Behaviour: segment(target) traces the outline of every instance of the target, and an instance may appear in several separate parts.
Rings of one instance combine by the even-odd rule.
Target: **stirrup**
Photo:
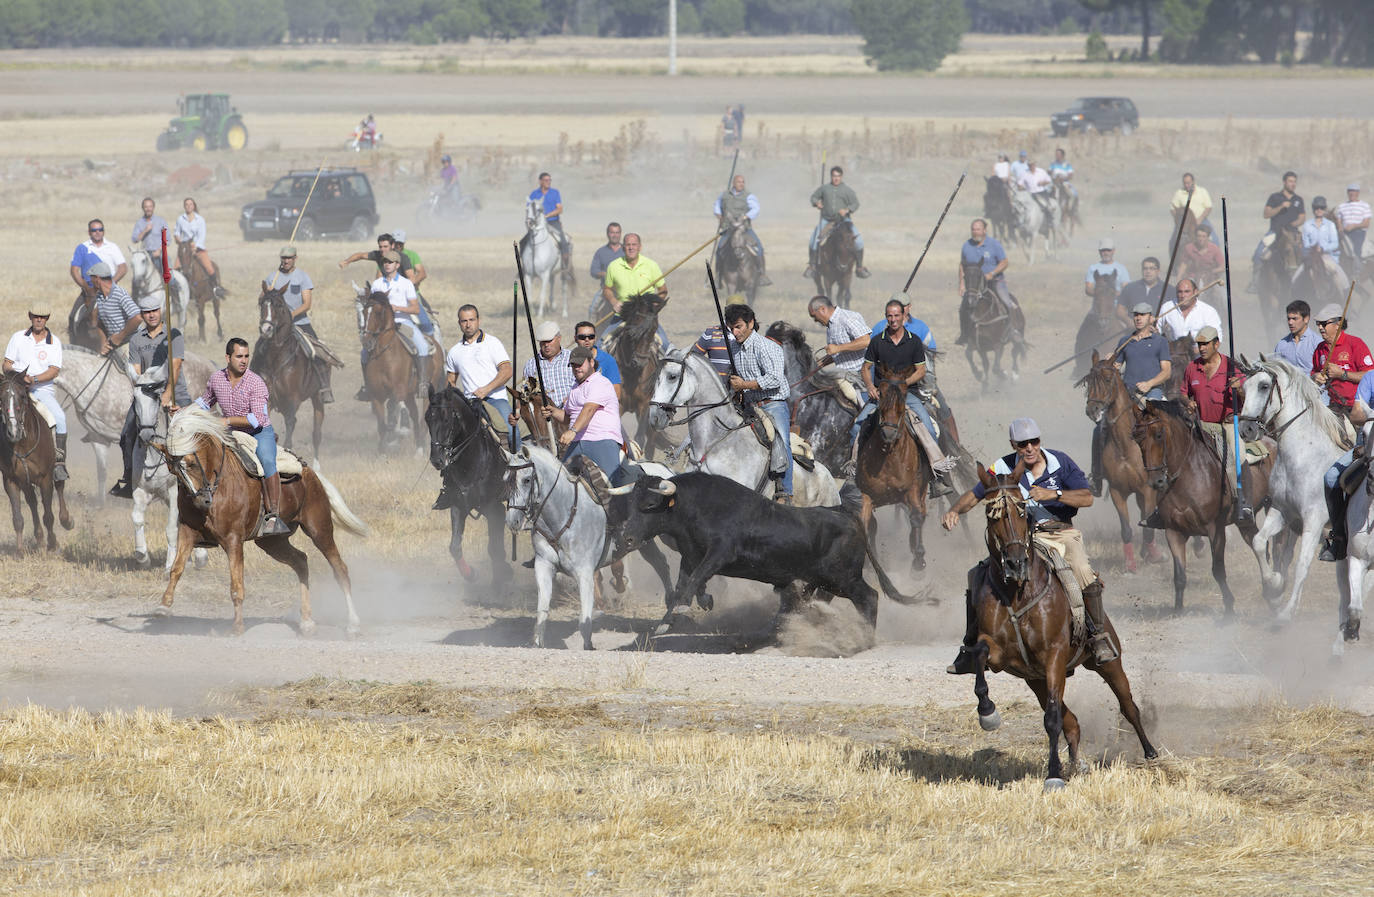
[[[445,510],[453,507],[453,499],[447,489],[441,487],[441,490],[432,506],[432,510]]]
[[[973,651],[969,646],[961,645],[954,662],[947,666],[946,672],[953,675],[975,674],[975,668],[973,656]]]
[[[280,517],[276,512],[268,512],[264,514],[259,530],[259,536],[272,535],[286,535],[291,533],[291,529]]]
[[[1319,560],[1327,562],[1338,562],[1346,559],[1347,549],[1346,540],[1327,537],[1318,558]]]
[[[1100,665],[1108,663],[1119,658],[1119,654],[1112,642],[1106,630],[1093,634],[1089,639],[1089,647],[1092,652],[1095,662]]]

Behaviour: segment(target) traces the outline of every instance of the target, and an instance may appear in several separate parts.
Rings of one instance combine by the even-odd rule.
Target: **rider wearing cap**
[[[1349,416],[1358,386],[1367,371],[1374,367],[1374,359],[1364,341],[1345,332],[1344,310],[1337,303],[1329,303],[1318,312],[1317,321],[1323,339],[1314,352],[1312,363],[1312,375],[1314,380],[1327,391],[1330,410],[1342,416]]]
[[[30,327],[13,334],[4,353],[3,369],[6,374],[15,371],[22,373],[31,397],[44,405],[52,415],[55,422],[55,462],[53,470],[54,480],[60,482],[68,478],[65,466],[67,431],[65,414],[55,392],[54,382],[60,373],[62,362],[62,342],[47,327],[52,308],[46,300],[34,299],[29,304]]]
[[[1105,629],[1106,619],[1102,602],[1103,584],[1093,569],[1084,547],[1081,533],[1071,525],[1078,510],[1092,505],[1093,499],[1086,476],[1066,452],[1041,448],[1041,430],[1032,418],[1017,418],[1008,427],[1013,452],[996,461],[990,472],[996,475],[1008,475],[1023,464],[1023,474],[1018,484],[1034,533],[1034,540],[1059,554],[1071,568],[1081,590],[1089,626],[1088,646],[1097,664],[1105,664],[1120,656]],[[972,650],[977,640],[977,626],[970,596],[967,608],[966,631],[958,656],[946,671],[956,675],[974,672]],[[961,497],[943,517],[942,524],[947,531],[958,526],[959,517],[984,499],[987,490],[980,481]]]
[[[559,445],[565,449],[563,460],[566,464],[576,457],[584,457],[592,461],[608,478],[613,486],[620,485],[623,478],[621,462],[622,440],[619,402],[611,382],[597,370],[596,352],[592,347],[579,345],[569,352],[568,364],[576,383],[568,394],[562,408],[545,406],[543,412],[546,419],[556,420],[566,425],[567,429],[559,438]]]
[[[1235,473],[1238,448],[1235,439],[1235,427],[1231,421],[1238,412],[1236,396],[1245,379],[1234,360],[1219,351],[1220,335],[1215,327],[1203,327],[1195,339],[1198,355],[1185,367],[1181,388],[1182,398],[1197,416],[1205,433],[1223,436],[1226,451],[1223,459],[1223,475],[1228,494],[1235,497]],[[1253,517],[1242,491],[1236,511],[1238,518],[1247,520]]]
[[[141,323],[139,307],[123,287],[114,282],[111,270],[107,263],[99,262],[87,272],[95,288],[95,299],[94,312],[102,343],[100,354],[107,355],[114,349],[126,343]]]
[[[162,409],[187,406],[191,401],[182,371],[184,355],[184,342],[181,331],[174,329],[164,332],[163,309],[161,292],[142,296],[138,301],[141,325],[129,339],[129,362],[137,374],[168,363],[170,347],[169,375],[162,388],[160,402]],[[135,402],[128,411],[119,441],[124,466],[122,479],[109,491],[111,496],[131,499],[134,480],[133,467],[139,427]]]
[[[313,281],[305,271],[297,266],[297,248],[289,245],[279,249],[279,268],[263,279],[272,288],[285,288],[283,298],[291,314],[294,326],[305,333],[315,342],[321,342],[309,317],[313,296]],[[331,367],[325,359],[317,354],[313,362],[321,385],[318,394],[324,404],[334,402],[331,386]]]
[[[1090,265],[1086,272],[1084,286],[1084,294],[1090,298],[1094,297],[1096,280],[1094,275],[1103,275],[1116,274],[1115,289],[1118,295],[1130,280],[1129,270],[1123,264],[1114,260],[1115,248],[1114,240],[1109,237],[1099,239],[1099,261]]]
[[[1314,355],[1314,368],[1321,367],[1321,373],[1331,372],[1328,392],[1332,399],[1331,410],[1337,410],[1335,390],[1337,386],[1348,387],[1350,383],[1340,377],[1357,377],[1358,381],[1348,409],[1349,419],[1355,427],[1357,435],[1357,445],[1340,456],[1327,471],[1324,478],[1325,494],[1331,529],[1319,557],[1322,561],[1337,561],[1345,559],[1347,544],[1346,508],[1347,496],[1339,484],[1340,477],[1353,461],[1356,452],[1367,453],[1363,425],[1374,416],[1374,377],[1363,376],[1362,372],[1352,372],[1336,367],[1315,364],[1315,357],[1321,356],[1323,348],[1332,351],[1329,341],[1324,340]],[[1319,322],[1323,333],[1329,335],[1339,327],[1341,308],[1333,303],[1318,312]],[[1346,341],[1363,344],[1358,338],[1341,333],[1337,341],[1338,349]],[[1337,323],[1330,323],[1331,316],[1335,316]],[[1318,374],[1313,375],[1319,382],[1323,382]]]
[[[445,195],[451,197],[460,192],[458,172],[450,154],[444,153],[441,158],[443,166],[440,170],[441,188]]]
[[[1352,250],[1347,259],[1350,264],[1352,276],[1358,277],[1362,264],[1363,245],[1371,222],[1371,205],[1360,199],[1361,185],[1357,182],[1352,182],[1347,185],[1347,201],[1339,205],[1334,211],[1337,227],[1349,241]]]
[[[1147,302],[1141,301],[1131,308],[1134,332],[1123,338],[1111,356],[1119,370],[1129,392],[1134,396],[1156,401],[1164,399],[1163,386],[1169,382],[1172,372],[1169,341],[1154,328],[1153,307]],[[1103,476],[1102,455],[1109,423],[1104,416],[1096,422],[1092,439],[1091,460],[1091,490],[1093,495],[1101,495]]]
[[[411,315],[420,315],[420,302],[413,283],[400,274],[401,254],[393,248],[382,253],[383,274],[372,283],[370,292],[386,294],[393,311],[393,320],[402,335],[409,338],[414,349],[414,359],[418,386],[422,391],[427,381],[426,366],[431,349],[429,342],[422,330],[413,322]]]

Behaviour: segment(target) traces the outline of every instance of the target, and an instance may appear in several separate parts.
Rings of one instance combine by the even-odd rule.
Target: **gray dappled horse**
[[[751,305],[755,300],[761,276],[762,267],[760,259],[755,253],[749,234],[750,223],[748,218],[734,218],[724,223],[724,235],[717,246],[715,271],[721,291],[727,295],[743,294]]]
[[[164,572],[170,571],[175,562],[179,516],[177,498],[178,480],[168,468],[165,456],[150,445],[155,442],[165,444],[168,419],[161,409],[159,397],[166,382],[167,368],[165,363],[138,374],[130,363],[127,367],[127,374],[133,385],[132,392],[138,432],[135,454],[133,488],[134,558],[138,566],[146,568],[151,562],[146,539],[146,511],[153,501],[161,499],[169,508],[165,532],[167,543]],[[203,568],[208,561],[207,548],[197,545],[193,554],[195,568]]]
[[[526,234],[520,245],[520,255],[525,281],[524,287],[527,293],[533,292],[533,278],[538,277],[540,281],[540,288],[535,304],[535,313],[542,318],[547,314],[552,283],[561,265],[561,248],[549,231],[541,200],[531,199],[526,202],[525,219]],[[570,291],[567,279],[558,277],[562,303],[562,317],[568,317],[568,295]],[[555,296],[553,304],[557,305],[559,297]]]

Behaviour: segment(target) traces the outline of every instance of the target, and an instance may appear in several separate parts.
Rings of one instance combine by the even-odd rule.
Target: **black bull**
[[[850,600],[871,626],[877,624],[877,592],[863,580],[865,560],[871,560],[885,595],[907,605],[921,602],[897,591],[879,563],[855,512],[849,509],[803,508],[780,505],[727,478],[691,471],[666,480],[651,476],[642,478],[617,510],[625,509],[619,536],[621,551],[634,550],[655,537],[662,537],[682,555],[678,581],[666,604],[670,607],[689,602],[715,574],[767,583],[782,591],[798,581]]]

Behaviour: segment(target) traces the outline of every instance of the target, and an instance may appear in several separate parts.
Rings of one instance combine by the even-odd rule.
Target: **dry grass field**
[[[0,528],[0,893],[427,893],[920,894],[1101,892],[1217,895],[1369,891],[1373,819],[1366,805],[1374,659],[1356,643],[1339,668],[1326,660],[1336,618],[1333,570],[1315,568],[1298,621],[1277,631],[1260,596],[1253,558],[1233,539],[1228,558],[1239,621],[1219,628],[1219,595],[1202,560],[1191,556],[1187,614],[1174,618],[1167,563],[1125,574],[1110,506],[1080,517],[1128,650],[1127,668],[1163,760],[1146,766],[1104,686],[1077,675],[1068,689],[1094,770],[1052,798],[1039,793],[1045,756],[1039,710],[1018,681],[992,680],[1007,726],[990,735],[976,729],[970,681],[942,673],[961,631],[963,572],[981,553],[981,534],[925,530],[932,568],[909,575],[903,525],[881,514],[881,554],[901,585],[942,598],[934,610],[883,605],[875,638],[842,606],[814,608],[773,634],[769,593],[744,582],[716,585],[717,609],[645,651],[643,635],[662,612],[662,594],[648,569],[636,564],[631,594],[607,607],[594,651],[527,651],[535,590],[528,570],[503,594],[488,588],[484,524],[470,524],[465,549],[480,578],[462,583],[447,553],[447,516],[429,511],[438,475],[410,448],[379,456],[371,414],[350,398],[359,381],[350,277],[336,263],[361,245],[302,243],[300,264],[316,281],[314,325],[350,365],[337,375],[319,464],[374,533],[339,543],[353,573],[365,636],[346,642],[337,591],[312,548],[318,637],[297,637],[291,573],[250,548],[246,636],[231,639],[224,557],[184,577],[171,621],[150,618],[163,577],[134,567],[127,503],[98,504],[91,451],[72,439],[73,529],[56,555],[16,554]],[[1113,235],[1126,265],[1166,252],[1168,199],[1185,169],[1230,206],[1233,252],[1242,262],[1264,228],[1259,209],[1285,167],[1297,167],[1307,198],[1371,176],[1368,77],[1238,70],[1169,79],[1135,67],[1103,74],[1066,63],[1082,39],[971,39],[936,77],[867,74],[855,43],[827,39],[683,41],[683,78],[648,77],[652,44],[619,68],[620,44],[574,41],[388,49],[371,65],[355,47],[110,55],[78,61],[50,52],[0,54],[0,188],[18,214],[0,220],[0,242],[14,274],[0,286],[0,320],[19,330],[31,295],[50,296],[62,319],[74,294],[65,265],[94,215],[124,244],[144,194],[171,218],[187,189],[169,185],[178,169],[204,164],[210,179],[195,189],[226,284],[225,334],[253,335],[258,282],[273,269],[277,244],[241,240],[238,211],[287,169],[358,164],[371,175],[385,229],[406,228],[430,275],[424,287],[451,341],[459,303],[478,303],[488,329],[510,343],[511,241],[519,236],[522,197],[545,168],[563,191],[582,284],[562,325],[581,319],[593,287],[584,270],[607,221],[620,220],[666,268],[712,233],[711,205],[731,166],[714,141],[723,105],[744,101],[748,116],[740,169],[764,206],[758,225],[775,283],[756,302],[761,318],[804,324],[811,285],[800,278],[822,157],[847,168],[874,278],[856,283],[855,306],[871,320],[904,280],[960,172],[970,175],[911,292],[942,343],[941,385],[957,410],[965,442],[986,460],[1002,452],[1007,418],[1030,413],[1085,465],[1090,427],[1067,376],[1039,372],[1067,354],[1085,306],[1081,283],[1100,235]],[[1056,258],[1031,266],[1015,252],[1010,282],[1028,311],[1031,352],[1020,379],[981,388],[951,344],[956,331],[955,261],[995,153],[1025,148],[1044,159],[1062,142],[1078,170],[1085,227]],[[151,151],[181,89],[231,91],[253,135],[244,154]],[[1049,139],[1045,119],[1076,95],[1132,95],[1144,117],[1137,136]],[[463,225],[417,222],[426,153],[440,135],[485,211]],[[672,277],[664,323],[676,343],[691,340],[714,316],[699,257]],[[1237,348],[1254,356],[1284,332],[1237,292]],[[343,137],[370,110],[387,138],[377,154],[343,153]],[[559,602],[549,631],[556,646],[574,633],[571,606]],[[161,510],[152,511],[149,541],[162,561]],[[1374,315],[1358,307],[1353,330],[1368,334]],[[192,349],[215,360],[219,344],[192,340]]]

